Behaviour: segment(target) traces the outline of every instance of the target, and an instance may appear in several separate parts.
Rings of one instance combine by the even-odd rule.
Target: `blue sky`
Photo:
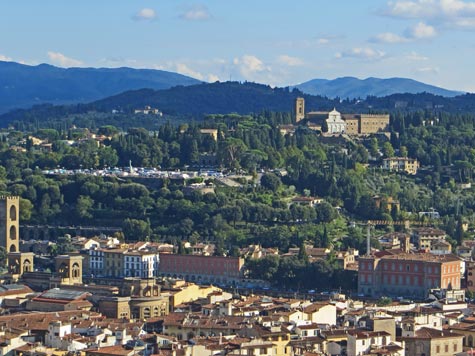
[[[1,0],[0,5],[0,60],[11,60],[28,64],[48,63],[64,67],[78,66],[155,68],[177,72],[207,81],[245,80],[281,86],[296,84],[315,78],[331,79],[342,76],[371,77],[407,77],[448,88],[475,92],[475,1],[461,0],[258,0],[88,0],[76,1],[54,0]]]

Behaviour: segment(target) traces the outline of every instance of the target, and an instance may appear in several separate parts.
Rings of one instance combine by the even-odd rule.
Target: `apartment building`
[[[460,261],[458,257],[452,254],[436,255],[428,253],[407,253],[391,254],[391,252],[384,251],[368,256],[362,256],[359,260],[358,283],[358,292],[369,296],[376,297],[384,295],[389,296],[425,297],[429,289],[433,288],[452,289],[460,289]]]
[[[441,241],[445,241],[447,235],[445,231],[439,229],[428,227],[423,227],[421,228],[417,228],[413,230],[413,239],[419,249],[427,251],[431,250],[433,245],[437,242]]]
[[[108,249],[98,248],[89,250],[89,271],[92,276],[101,277],[108,277],[117,278],[130,277],[151,278],[158,275],[159,253],[155,251],[142,249],[142,250],[119,248],[114,248]]]

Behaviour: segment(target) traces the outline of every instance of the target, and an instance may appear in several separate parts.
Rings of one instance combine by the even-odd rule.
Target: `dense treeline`
[[[425,110],[435,115],[442,112],[453,114],[471,113],[475,112],[475,94],[467,94],[449,98],[426,93],[414,94],[395,94],[384,97],[371,97],[356,99],[337,98],[333,99],[305,94],[296,89],[284,88],[272,88],[266,85],[251,83],[227,82],[221,83],[218,82],[187,86],[178,86],[165,90],[144,89],[129,91],[91,103],[56,106],[46,104],[27,109],[16,110],[0,116],[0,122],[3,127],[13,122],[17,127],[33,125],[40,127],[46,122],[61,122],[66,118],[73,120],[88,121],[94,125],[90,118],[94,117],[120,127],[144,126],[151,129],[155,126],[157,120],[139,116],[132,117],[128,115],[141,107],[150,106],[160,109],[168,118],[178,122],[196,120],[200,120],[205,114],[220,113],[231,113],[246,114],[260,112],[267,110],[276,112],[289,110],[298,96],[305,97],[306,111],[319,110],[330,110],[335,107],[340,111],[346,113],[389,112],[394,113],[398,111],[409,113],[420,110]],[[130,126],[130,119],[136,124]],[[139,123],[143,118],[144,124]]]
[[[413,219],[417,212],[433,208],[441,213],[443,226],[455,245],[470,234],[461,228],[463,222],[472,223],[475,206],[475,195],[472,189],[462,191],[459,183],[470,183],[475,159],[473,116],[440,114],[436,115],[422,111],[410,113],[397,113],[391,117],[391,138],[382,135],[358,140],[342,140],[329,144],[317,133],[304,127],[297,128],[294,134],[283,136],[278,127],[291,122],[291,115],[287,113],[265,112],[254,115],[208,115],[199,123],[176,125],[165,123],[152,132],[141,128],[130,128],[126,131],[110,125],[81,129],[66,123],[48,128],[38,128],[31,132],[10,131],[3,134],[0,144],[0,192],[22,196],[22,222],[57,224],[121,226],[127,240],[150,239],[168,241],[180,245],[180,241],[212,241],[217,245],[216,254],[237,254],[237,248],[253,244],[277,248],[281,251],[307,243],[314,246],[341,249],[352,247],[365,251],[365,239],[361,227],[349,228],[348,220],[386,219]],[[104,177],[83,174],[44,176],[41,170],[62,168],[80,170],[119,166],[154,167],[173,170],[186,168],[199,169],[200,156],[205,153],[216,156],[217,165],[224,171],[247,173],[236,180],[241,184],[240,188],[228,188],[212,178],[196,178],[185,183],[204,182],[215,191],[204,194],[199,191],[187,190],[182,181],[164,178],[157,186],[145,179],[121,177]],[[277,271],[268,278],[281,285],[291,285],[289,273],[314,275],[338,281],[338,269],[332,264],[310,263],[294,260],[281,259],[269,265]],[[378,168],[382,158],[396,154],[418,158],[424,166],[421,174],[415,177],[387,173]],[[325,202],[314,207],[293,204],[291,199],[298,195],[322,197]],[[388,210],[383,203],[390,198],[400,201],[401,209]],[[52,143],[51,150],[35,144],[35,137]],[[199,130],[204,127],[217,129],[217,139]],[[91,133],[105,136],[100,144],[92,138]],[[251,265],[250,273],[258,273],[262,265]],[[382,203],[377,205],[374,195],[380,196]],[[309,286],[297,279],[303,288]]]
[[[96,132],[112,137],[99,146],[95,140],[86,139],[88,130],[70,129],[38,129],[33,136],[53,142],[53,152],[45,154],[35,148],[30,140],[26,140],[27,153],[7,149],[7,143],[3,142],[2,163],[8,173],[7,177],[10,182],[27,179],[23,170],[34,172],[38,169],[54,169],[58,167],[69,169],[89,168],[94,169],[116,166],[146,166],[172,169],[187,166],[198,167],[200,153],[215,154],[221,168],[236,170],[243,169],[251,173],[263,169],[269,170],[285,168],[287,175],[277,178],[286,188],[291,187],[301,194],[325,197],[331,205],[344,207],[349,213],[356,214],[361,218],[395,218],[394,212],[378,211],[372,201],[372,195],[381,194],[401,199],[404,210],[413,212],[435,207],[446,213],[454,213],[454,205],[438,203],[439,195],[452,193],[455,183],[469,181],[475,160],[475,151],[472,147],[473,126],[471,117],[442,115],[427,118],[426,113],[400,114],[393,116],[392,123],[394,131],[390,142],[373,139],[357,143],[350,142],[337,145],[322,144],[320,137],[304,127],[297,129],[294,135],[282,136],[278,128],[279,124],[291,123],[290,115],[285,113],[265,113],[253,116],[225,115],[209,115],[202,126],[217,128],[219,137],[215,141],[211,135],[201,133],[197,124],[184,125],[177,127],[167,123],[154,132],[131,128],[125,134],[111,126],[100,127]],[[381,179],[381,172],[367,169],[364,165],[379,154],[386,156],[393,155],[395,149],[405,154],[419,159],[423,165],[435,168],[422,179],[433,189],[428,189],[402,177],[395,180],[391,175],[385,181]],[[23,136],[20,132],[11,132],[8,137],[9,144],[22,140]],[[473,206],[471,195],[462,196],[464,209],[472,210]],[[67,139],[78,141],[76,147],[66,144]],[[423,199],[412,199],[415,193],[428,197]],[[402,185],[400,179],[408,180]]]

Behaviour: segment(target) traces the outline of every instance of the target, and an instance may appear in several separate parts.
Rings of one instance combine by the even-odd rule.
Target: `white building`
[[[328,117],[326,120],[327,132],[330,134],[341,134],[345,132],[346,132],[346,123],[342,118],[340,113],[335,109],[330,112],[329,111]]]
[[[316,302],[304,307],[303,311],[305,315],[305,319],[313,323],[324,324],[332,326],[336,325],[337,313],[335,305],[323,302]]]
[[[104,272],[104,250],[97,248],[92,248],[90,249],[89,250],[89,264],[90,274],[94,276],[102,276]]]
[[[114,249],[99,249],[89,249],[89,266],[91,275],[98,277],[105,276],[118,278],[127,277],[152,278],[158,276],[159,253],[155,251],[122,248]]]
[[[375,332],[373,331],[362,331],[358,330],[353,332],[348,333],[347,356],[354,356],[368,354],[372,347],[376,346],[383,347],[389,345],[391,341],[391,337],[389,333],[384,331]]]
[[[85,343],[76,341],[72,335],[72,325],[69,323],[63,323],[60,321],[52,321],[48,326],[48,331],[45,338],[45,346],[61,350],[68,351],[75,351],[87,348],[87,344]]]
[[[139,250],[141,251],[128,251],[124,253],[124,277],[133,277],[150,278],[158,276],[159,254],[156,252],[145,251]]]

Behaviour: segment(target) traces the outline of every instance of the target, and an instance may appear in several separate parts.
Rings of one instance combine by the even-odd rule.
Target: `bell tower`
[[[0,246],[5,248],[7,253],[14,252],[19,252],[19,202],[20,200],[18,196],[0,196]]]
[[[82,284],[82,261],[83,257],[81,256],[60,255],[55,258],[56,271],[59,281],[60,285],[73,285]]]
[[[305,99],[301,97],[299,97],[295,99],[295,123],[297,123],[301,121],[301,120],[305,118]]]
[[[6,249],[7,255],[7,261],[8,271],[13,281],[17,280],[26,272],[30,272],[34,271],[34,253],[21,253],[19,250],[19,214],[20,208],[19,203],[21,199],[17,196],[0,196],[0,246]]]

